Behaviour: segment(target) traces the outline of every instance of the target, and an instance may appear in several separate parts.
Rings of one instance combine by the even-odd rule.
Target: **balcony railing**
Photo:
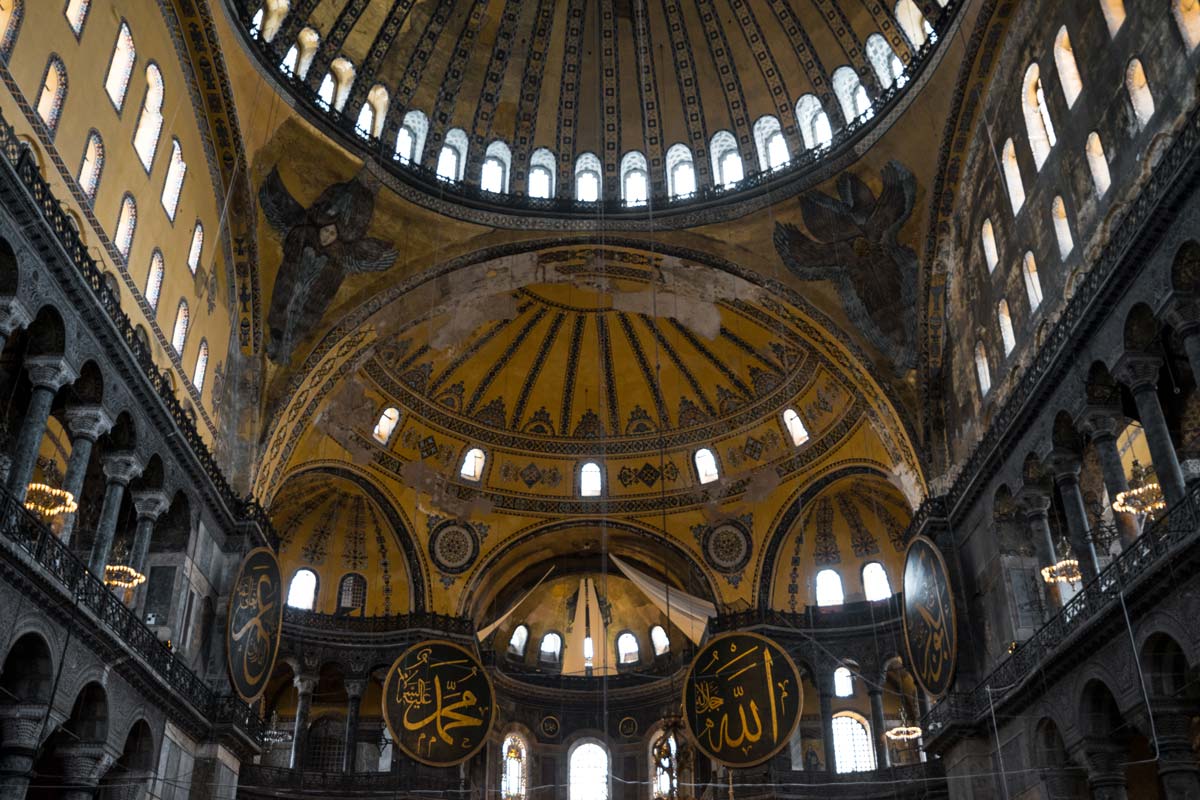
[[[347,614],[328,614],[285,607],[284,622],[286,626],[296,626],[318,631],[378,634],[398,633],[410,630],[427,630],[462,636],[472,636],[476,632],[472,619],[429,612],[371,616],[355,616]]]
[[[240,791],[257,790],[276,792],[282,789],[296,790],[325,797],[330,793],[361,792],[377,792],[392,799],[397,792],[414,791],[426,798],[443,791],[457,797],[467,787],[459,777],[441,777],[430,774],[430,770],[423,770],[418,774],[403,772],[357,772],[353,773],[305,771],[251,764],[242,767],[239,777]]]
[[[877,601],[861,601],[826,607],[808,606],[801,612],[790,612],[773,609],[755,609],[718,616],[710,625],[710,630],[715,633],[761,626],[791,629],[836,629],[875,626],[891,620],[898,621],[901,615],[902,595],[898,593],[885,600]]]

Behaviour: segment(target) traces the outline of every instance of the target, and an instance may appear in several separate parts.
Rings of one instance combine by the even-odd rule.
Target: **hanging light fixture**
[[[1081,575],[1078,560],[1068,558],[1061,560],[1054,564],[1041,568],[1042,579],[1047,583],[1075,583],[1081,580]]]
[[[104,583],[108,586],[115,588],[127,589],[135,587],[146,581],[146,576],[127,565],[111,564],[105,567]]]
[[[896,741],[909,741],[917,739],[922,735],[923,731],[919,726],[908,724],[907,716],[903,701],[900,705],[900,724],[890,729],[885,731],[885,735],[889,740]]]
[[[70,492],[41,483],[32,483],[28,486],[24,505],[26,509],[40,516],[43,520],[48,521],[60,515],[74,512],[78,507],[75,498]]]
[[[1113,509],[1118,512],[1154,516],[1167,507],[1160,485],[1155,478],[1152,468],[1141,465],[1135,458],[1132,465],[1132,475],[1129,489],[1117,494],[1112,505]]]

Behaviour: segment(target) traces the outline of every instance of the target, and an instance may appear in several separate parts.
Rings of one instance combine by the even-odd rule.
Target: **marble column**
[[[356,771],[357,747],[357,737],[360,715],[361,699],[368,683],[365,679],[345,680],[345,686],[348,696],[344,749],[343,772],[352,773]]]
[[[1117,444],[1117,436],[1123,426],[1119,409],[1088,405],[1077,419],[1077,423],[1093,444],[1099,459],[1110,504],[1115,501],[1117,495],[1129,488]],[[1140,525],[1133,514],[1112,510],[1122,547],[1127,547],[1135,541],[1140,534]]]
[[[825,768],[826,772],[836,772],[836,757],[835,752],[833,726],[832,697],[829,686],[821,686],[819,690],[819,704],[821,719]]]
[[[1175,330],[1184,347],[1194,381],[1200,386],[1200,297],[1175,291],[1171,299],[1164,309],[1162,316]]]
[[[1017,499],[1025,515],[1030,529],[1030,533],[1040,567],[1051,566],[1058,560],[1048,519],[1048,514],[1051,502],[1048,490],[1035,484],[1024,486],[1017,495]],[[1058,585],[1054,583],[1044,584],[1047,614],[1051,615],[1061,607],[1062,603]]]
[[[32,775],[32,771],[39,744],[39,739],[48,706],[38,703],[15,703],[0,706],[0,791],[0,800],[24,800]]]
[[[7,295],[0,298],[0,352],[2,352],[13,332],[26,327],[31,323],[32,317],[24,305],[15,296]]]
[[[1127,352],[1121,357],[1113,376],[1127,385],[1133,394],[1152,459],[1155,472],[1168,506],[1172,506],[1182,501],[1185,495],[1184,480],[1166,420],[1157,393],[1157,379],[1162,360],[1155,356]]]
[[[886,727],[881,688],[871,687],[868,692],[871,714],[871,725],[876,757],[876,769],[883,769],[889,766],[889,753],[885,733]]]
[[[169,508],[169,501],[164,491],[153,489],[138,489],[131,493],[132,498],[137,517],[137,525],[130,557],[130,567],[143,574],[156,520]]]
[[[1098,575],[1100,569],[1090,531],[1090,526],[1079,483],[1081,464],[1079,456],[1067,450],[1055,448],[1050,457],[1049,464],[1062,501],[1068,529],[1068,537],[1074,554],[1078,561],[1085,585],[1090,582]]]
[[[1087,778],[1094,800],[1128,800],[1124,763],[1128,759],[1126,747],[1098,737],[1090,737],[1085,739],[1082,746],[1085,763],[1087,764]]]
[[[71,439],[71,452],[62,488],[70,493],[78,504],[81,500],[81,496],[93,449],[94,444],[99,437],[111,429],[113,421],[102,407],[98,406],[77,406],[68,408],[65,414]],[[76,522],[78,511],[64,515],[59,535],[63,544],[69,544]]]
[[[32,477],[54,397],[59,389],[76,378],[76,373],[62,356],[35,356],[26,359],[26,368],[33,388],[27,409],[13,448],[7,486],[20,503],[24,501],[29,483]]]
[[[290,769],[299,770],[303,769],[308,727],[308,719],[311,707],[312,695],[317,682],[316,677],[304,676],[297,676],[293,682],[298,692],[298,698],[294,726],[290,764]]]
[[[107,480],[104,498],[99,522],[95,532],[88,569],[102,581],[115,535],[119,512],[125,491],[130,481],[141,473],[143,466],[133,451],[120,451],[104,455],[102,460],[103,470]]]
[[[1155,724],[1153,730],[1157,737],[1158,762],[1157,771],[1166,797],[1182,800],[1200,800],[1200,765],[1192,748],[1190,736],[1191,716],[1187,703],[1164,699],[1152,699],[1151,706]],[[1143,713],[1143,724],[1138,725],[1146,735],[1150,734],[1150,726],[1144,723]]]

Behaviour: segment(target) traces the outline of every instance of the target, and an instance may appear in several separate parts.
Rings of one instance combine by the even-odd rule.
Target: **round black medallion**
[[[702,537],[702,548],[705,559],[712,568],[724,573],[736,573],[742,571],[748,563],[752,554],[752,541],[749,531],[739,522],[730,520],[722,522],[707,528]]]
[[[908,666],[924,691],[934,699],[942,697],[950,687],[955,667],[958,647],[955,608],[949,575],[944,559],[934,542],[923,536],[916,536],[907,548],[903,578],[903,622],[905,642],[908,654]]]
[[[450,520],[438,526],[430,533],[429,548],[430,556],[436,566],[441,572],[452,575],[462,574],[474,563],[479,551],[479,543],[476,534],[469,526]]]
[[[281,575],[277,559],[270,549],[263,547],[250,551],[243,560],[235,581],[227,623],[226,638],[227,663],[231,682],[238,695],[248,703],[255,702],[265,688],[274,666],[279,647],[283,609],[283,595]]]

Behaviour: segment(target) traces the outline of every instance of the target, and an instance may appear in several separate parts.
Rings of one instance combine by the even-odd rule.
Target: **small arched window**
[[[1054,55],[1056,67],[1064,94],[1067,107],[1072,108],[1082,90],[1082,81],[1067,28],[1063,26],[1059,30],[1056,36],[1054,47]]]
[[[193,384],[197,392],[202,392],[204,386],[209,356],[209,348],[206,340],[202,339],[199,346],[196,359],[193,375]]]
[[[808,441],[809,435],[804,425],[797,412],[791,408],[787,408],[783,413],[783,421],[793,445],[798,447]]]
[[[163,254],[156,248],[152,255],[144,295],[145,299],[151,310],[155,312],[160,297],[165,268]]]
[[[137,213],[136,204],[132,195],[127,194],[123,197],[113,240],[120,255],[127,259],[130,253],[137,223]]]
[[[836,697],[843,698],[852,697],[854,694],[853,675],[847,667],[843,666],[839,666],[833,672],[834,694]]]
[[[1139,59],[1135,58],[1128,63],[1125,76],[1125,85],[1128,92],[1139,128],[1145,128],[1155,111],[1155,104],[1142,63]]]
[[[422,157],[428,126],[428,120],[424,113],[418,110],[410,110],[405,115],[396,139],[395,157],[402,163],[419,163]]]
[[[16,40],[23,17],[24,5],[23,0],[12,0],[12,2],[0,3],[0,56],[7,58],[11,53]]]
[[[652,627],[650,632],[651,642],[656,656],[660,656],[669,652],[670,648],[670,643],[668,635],[665,629],[660,625],[656,625]]]
[[[844,604],[844,594],[842,580],[840,576],[835,570],[827,568],[819,571],[816,576],[816,598],[818,606],[835,606]]]
[[[700,484],[706,484],[715,481],[719,478],[719,472],[717,463],[714,453],[708,448],[700,448],[695,452],[694,461],[697,470],[697,474]]]
[[[1107,191],[1111,183],[1111,178],[1104,148],[1098,133],[1094,131],[1088,135],[1085,150],[1088,163],[1097,197],[1102,197]]]
[[[251,24],[251,36],[260,36],[265,42],[270,43],[278,32],[289,10],[290,5],[289,0],[267,0],[263,7],[255,14]]]
[[[839,101],[843,113],[843,117],[848,124],[860,119],[873,116],[869,97],[856,72],[852,67],[843,66],[835,70],[831,79],[834,92]]]
[[[525,800],[527,788],[527,748],[522,738],[515,734],[509,734],[504,740],[502,748],[503,760],[501,775],[501,800]]]
[[[889,599],[893,594],[887,574],[883,566],[878,562],[869,562],[862,568],[862,579],[865,598],[869,601],[877,601]]]
[[[460,470],[460,476],[466,480],[477,481],[481,479],[486,459],[484,451],[479,448],[470,448],[465,455]]]
[[[447,132],[437,161],[436,172],[437,176],[443,180],[451,182],[461,181],[465,172],[465,166],[468,142],[465,132],[459,128],[455,128]]]
[[[287,601],[287,605],[294,608],[310,611],[314,609],[318,584],[316,573],[309,569],[301,569],[296,571],[289,586]]]
[[[1002,167],[1012,210],[1014,217],[1020,211],[1025,199],[1025,194],[1019,166],[1017,159],[1014,141],[1010,138],[1004,142],[1002,154]]]
[[[78,181],[83,192],[89,200],[94,200],[103,169],[105,155],[103,142],[98,132],[92,130],[89,134],[85,148]]]
[[[759,118],[754,124],[753,131],[759,162],[759,168],[763,171],[770,171],[781,168],[787,165],[790,159],[790,154],[778,119],[771,115],[766,115]]]
[[[365,608],[367,585],[365,577],[358,573],[348,573],[340,579],[338,594],[338,612],[357,611],[361,614]]]
[[[993,225],[990,219],[985,219],[981,227],[981,241],[986,265],[989,273],[993,272],[998,261],[998,252],[995,238]]]
[[[172,340],[172,345],[177,354],[182,355],[186,341],[189,325],[189,310],[188,305],[185,299],[181,299],[177,309],[177,315],[173,329]]]
[[[619,635],[616,642],[619,664],[632,664],[638,662],[640,655],[640,649],[638,641],[636,637],[633,633],[626,631]]]
[[[609,761],[607,749],[599,743],[589,741],[578,744],[571,752],[569,758],[569,800],[608,800],[610,796],[609,787]]]
[[[373,429],[373,437],[379,442],[383,444],[387,444],[399,420],[400,414],[399,410],[394,407],[388,407],[382,411]]]
[[[198,219],[194,227],[191,245],[190,245],[187,263],[191,273],[195,274],[201,262],[204,237],[204,231],[201,223]]]
[[[355,68],[349,60],[343,57],[337,57],[330,65],[329,70],[319,92],[319,99],[327,111],[330,107],[338,113],[342,111],[348,98],[355,79]],[[326,81],[329,81],[329,87],[326,91]]]
[[[539,649],[539,661],[548,664],[558,664],[561,658],[562,644],[562,638],[557,632],[548,632],[542,637]]]
[[[389,100],[387,89],[381,84],[376,84],[371,88],[360,110],[355,128],[361,137],[368,138],[378,138],[382,131],[384,120],[386,116]]]
[[[1099,0],[1102,12],[1106,22],[1110,37],[1115,37],[1123,25],[1126,17],[1125,9],[1123,0]]]
[[[1015,334],[1008,305],[1006,299],[1001,299],[997,306],[997,310],[998,322],[1001,334],[1005,356],[1009,355],[1015,347]]]
[[[1022,104],[1025,125],[1036,167],[1040,170],[1056,143],[1056,135],[1046,102],[1041,80],[1039,65],[1035,62],[1030,64],[1025,74]]]
[[[580,470],[580,495],[583,497],[598,497],[602,494],[603,486],[602,472],[599,464],[592,462],[588,462],[583,464]]]
[[[323,78],[317,93],[317,104],[324,110],[328,111],[332,106],[336,87],[334,77],[331,72],[327,72]]]
[[[48,62],[37,104],[38,115],[53,137],[60,119],[67,92],[67,72],[61,60],[56,56],[51,56]]]
[[[691,151],[684,143],[676,143],[669,148],[666,155],[666,164],[668,196],[673,199],[693,195],[696,190],[696,180],[693,156]]]
[[[1022,267],[1023,277],[1031,312],[1035,311],[1041,304],[1043,297],[1037,265],[1032,252],[1026,252],[1023,258]]]
[[[314,29],[306,27],[300,33],[297,38],[297,43],[288,51],[281,68],[288,73],[294,73],[296,77],[302,80],[306,78],[320,42],[320,36]]]
[[[638,206],[645,205],[648,199],[649,189],[649,178],[646,157],[640,151],[630,151],[623,156],[620,165],[620,175],[621,199],[626,206]]]
[[[1073,249],[1073,241],[1064,201],[1061,196],[1056,196],[1052,204],[1052,216],[1060,257],[1066,259]]]
[[[173,138],[171,155],[168,169],[161,196],[162,205],[169,219],[173,221],[176,213],[184,179],[187,171],[187,165],[183,157],[179,139]]]
[[[507,193],[509,188],[509,180],[512,156],[509,147],[502,141],[496,140],[489,144],[485,152],[485,158],[481,169],[480,180],[480,188],[486,191],[496,193]]]
[[[90,0],[69,0],[64,12],[69,25],[77,37],[81,34],[90,6]]]
[[[121,22],[105,81],[105,89],[118,112],[122,110],[136,57],[136,52],[131,32],[126,22]],[[86,13],[86,3],[84,3],[84,13]]]
[[[511,634],[508,646],[508,652],[516,656],[523,657],[527,646],[529,630],[526,625],[522,624],[516,627]]]
[[[889,43],[881,34],[875,33],[868,37],[865,46],[868,59],[871,63],[881,86],[885,89],[891,88],[893,84],[904,85],[908,79],[904,72],[904,65]]]
[[[932,29],[925,17],[913,0],[899,0],[896,4],[894,10],[897,21],[913,49],[920,50],[931,37]]]
[[[990,369],[985,347],[982,342],[977,341],[974,353],[974,357],[979,387],[981,395],[987,395],[991,387],[991,382]]]
[[[134,147],[144,168],[149,172],[156,152],[163,121],[162,109],[164,101],[165,89],[160,69],[152,63],[146,69],[147,88],[134,135]]]
[[[711,138],[710,147],[713,169],[714,181],[717,186],[725,188],[733,186],[742,180],[744,176],[744,170],[736,139],[730,131],[723,130],[718,132]]]
[[[1186,48],[1190,53],[1200,42],[1200,0],[1172,0],[1171,7],[1174,18],[1181,34]]]
[[[868,771],[876,769],[875,753],[867,723],[852,712],[841,712],[833,716],[834,749],[837,773]]]
[[[551,199],[555,194],[555,172],[557,165],[554,155],[548,148],[539,148],[532,153],[530,160],[530,167],[527,180],[527,190],[530,197],[538,199]]]
[[[601,200],[601,165],[599,160],[593,153],[584,153],[577,158],[575,168],[575,188],[576,200],[586,202],[595,202]]]
[[[653,800],[673,800],[679,796],[678,787],[678,747],[674,735],[666,731],[662,731],[652,741],[650,757],[654,772],[653,795]]]
[[[797,101],[795,112],[798,124],[806,149],[812,150],[827,147],[832,141],[832,128],[828,117],[819,99],[814,94],[806,94]]]

